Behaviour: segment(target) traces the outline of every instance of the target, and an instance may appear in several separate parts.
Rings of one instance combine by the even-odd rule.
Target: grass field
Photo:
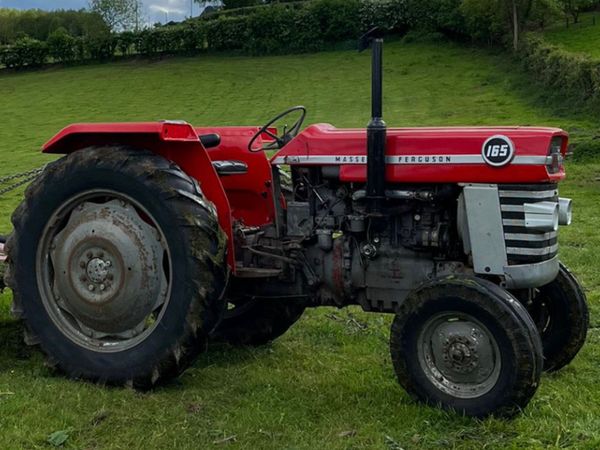
[[[515,421],[475,420],[414,404],[395,381],[387,349],[389,316],[365,314],[356,309],[309,311],[289,333],[271,345],[257,349],[211,348],[179,381],[145,394],[125,389],[104,388],[56,376],[44,367],[42,355],[21,343],[21,326],[9,317],[10,294],[0,297],[0,448],[45,448],[50,434],[62,430],[68,437],[64,447],[85,449],[124,448],[340,449],[519,448],[600,448],[600,397],[597,381],[600,376],[600,292],[598,219],[600,186],[600,161],[586,164],[572,164],[561,194],[576,199],[575,223],[561,234],[561,257],[579,275],[585,285],[592,307],[592,327],[588,343],[574,363],[558,374],[543,376],[542,385],[529,407]],[[364,126],[369,114],[369,56],[348,51],[312,55],[268,58],[216,57],[128,63],[52,70],[36,73],[0,75],[0,176],[35,167],[49,160],[37,152],[40,145],[60,128],[73,121],[100,121],[184,119],[196,124],[260,124],[277,112],[297,103],[307,105],[311,122],[328,121],[339,126]],[[506,58],[455,46],[393,43],[386,48],[386,119],[390,125],[541,124],[561,126],[573,132],[575,139],[598,135],[597,119],[569,113],[564,106],[541,104],[540,95]],[[18,202],[22,191],[0,198],[0,231],[9,232],[9,215]]]
[[[568,29],[564,23],[559,23],[544,32],[544,36],[546,40],[567,50],[572,52],[584,54],[592,57],[596,59],[600,57],[600,13],[596,12],[582,14],[580,17],[580,22],[576,25],[571,24]]]

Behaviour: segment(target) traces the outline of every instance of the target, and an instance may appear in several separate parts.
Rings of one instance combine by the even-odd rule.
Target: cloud
[[[180,21],[188,17],[192,10],[194,16],[200,14],[201,8],[197,3],[192,0],[142,0],[146,17],[148,23],[165,22],[166,18],[171,21]],[[78,9],[85,8],[89,5],[89,0],[0,0],[0,7],[20,9],[26,9],[37,8],[45,10],[64,9]]]
[[[198,4],[197,4],[191,0],[149,0],[144,3],[147,5],[148,15],[149,22],[164,22],[167,18],[171,21],[180,21],[190,16],[191,10],[195,16],[200,12]]]
[[[154,12],[171,13],[179,14],[183,14],[186,12],[185,11],[181,9],[173,8],[167,6],[163,6],[155,4],[153,4],[149,6],[149,10]]]

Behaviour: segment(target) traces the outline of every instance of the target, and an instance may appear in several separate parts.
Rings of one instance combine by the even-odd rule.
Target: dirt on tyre
[[[223,308],[221,296],[226,273],[225,238],[218,225],[214,207],[203,195],[198,184],[171,162],[150,152],[120,147],[103,147],[80,150],[51,163],[26,191],[25,199],[12,216],[14,231],[7,242],[8,268],[6,279],[14,294],[13,311],[24,320],[29,343],[38,343],[46,354],[50,363],[70,377],[117,385],[127,384],[144,389],[179,375],[206,346],[207,336],[219,321]]]
[[[537,326],[541,336],[544,354],[544,370],[549,372],[559,370],[569,364],[581,349],[585,342],[589,325],[589,312],[585,294],[579,282],[566,266],[561,263],[559,273],[555,280],[548,284],[535,290],[533,298],[528,304],[527,308]]]
[[[420,401],[471,416],[484,417],[492,414],[499,417],[512,417],[526,406],[537,389],[543,365],[541,341],[535,325],[525,308],[511,294],[492,283],[480,279],[452,277],[432,282],[416,290],[401,306],[392,325],[390,345],[393,365],[399,381],[409,394]]]
[[[225,343],[238,346],[260,346],[276,339],[282,335],[295,323],[299,320],[303,313],[305,308],[304,302],[285,299],[251,300],[238,302],[230,307],[225,313],[223,319],[211,336],[212,342]]]

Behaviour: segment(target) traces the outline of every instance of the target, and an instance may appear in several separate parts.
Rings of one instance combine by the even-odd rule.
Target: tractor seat
[[[221,161],[213,161],[212,163],[214,168],[219,176],[225,176],[246,174],[248,171],[248,166],[246,163],[239,161],[223,160]]]

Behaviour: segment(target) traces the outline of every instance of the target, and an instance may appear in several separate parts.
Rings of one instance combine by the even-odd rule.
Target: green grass
[[[564,22],[558,23],[544,32],[545,39],[549,42],[572,52],[584,54],[592,57],[596,59],[600,57],[600,13],[596,12],[586,13],[581,15],[578,24],[570,24],[569,29]]]
[[[65,429],[69,436],[65,447],[93,449],[116,448],[348,449],[483,448],[598,448],[600,444],[600,395],[597,386],[600,351],[600,278],[597,259],[600,249],[600,236],[597,231],[600,163],[571,164],[569,178],[561,192],[576,199],[575,223],[561,235],[561,257],[584,281],[592,306],[592,328],[587,346],[573,364],[558,374],[544,375],[538,393],[524,413],[514,421],[472,420],[413,403],[395,381],[387,348],[389,316],[362,313],[354,308],[347,310],[320,309],[307,312],[300,322],[278,342],[260,349],[211,348],[179,381],[145,394],[66,380],[44,368],[42,355],[21,343],[21,326],[9,317],[10,294],[0,296],[0,448],[44,448],[49,434]],[[0,76],[0,176],[34,167],[49,160],[37,152],[40,145],[60,128],[74,121],[100,121],[184,119],[196,124],[259,124],[283,108],[300,103],[308,106],[310,122],[327,121],[339,126],[363,126],[369,118],[369,55],[350,52],[335,52],[312,55],[267,58],[211,57],[143,63],[136,62]],[[386,48],[386,119],[390,125],[529,124],[562,126],[574,132],[575,139],[599,134],[594,117],[579,116],[558,105],[543,106],[539,94],[508,60],[476,50],[449,45],[402,45],[396,42]],[[0,198],[0,230],[9,231],[9,215],[19,201],[21,191]]]

